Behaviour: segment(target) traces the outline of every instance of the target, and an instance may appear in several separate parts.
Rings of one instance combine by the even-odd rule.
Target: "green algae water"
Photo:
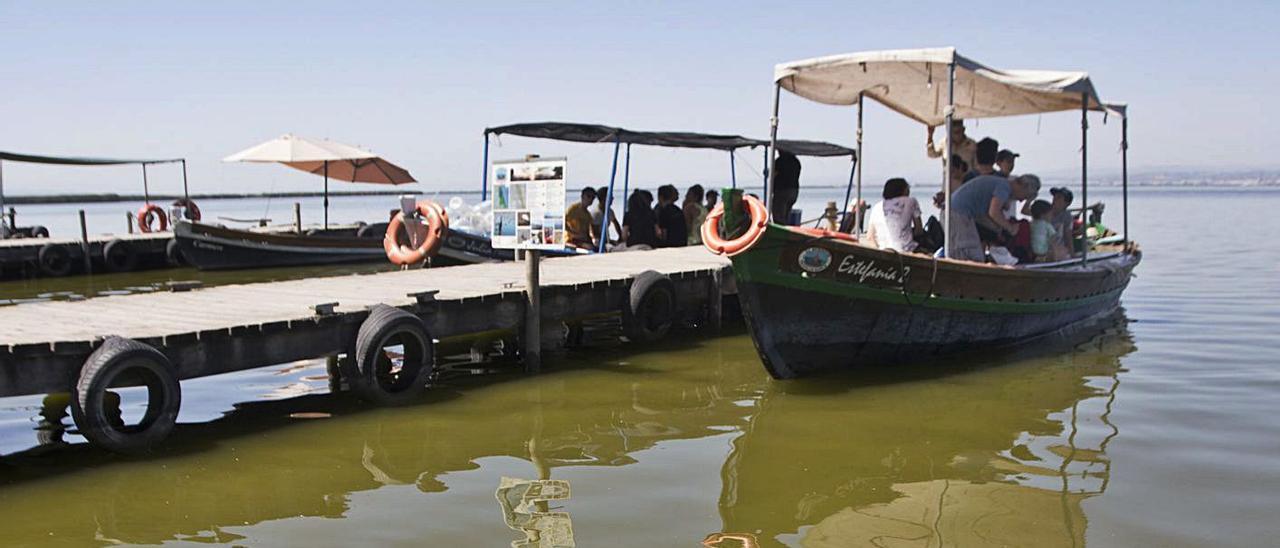
[[[1187,224],[1189,219],[1248,218],[1258,234],[1280,233],[1280,189],[1135,190],[1133,232],[1147,253],[1118,316],[1083,339],[961,359],[782,383],[768,378],[740,325],[715,338],[686,332],[660,345],[640,348],[607,340],[607,330],[589,346],[552,357],[544,374],[522,375],[506,362],[458,366],[414,406],[375,410],[344,393],[330,393],[322,361],[305,361],[184,382],[184,405],[176,433],[159,453],[141,459],[110,455],[84,445],[52,399],[31,397],[0,399],[0,543],[7,545],[501,546],[536,537],[546,546],[1010,546],[1255,546],[1275,544],[1274,516],[1280,514],[1279,400],[1280,250],[1264,238],[1241,238],[1230,223]]]

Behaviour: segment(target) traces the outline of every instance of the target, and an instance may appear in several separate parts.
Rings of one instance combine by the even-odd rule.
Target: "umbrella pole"
[[[324,222],[323,226],[326,231],[328,229],[329,221],[329,206],[328,183],[329,178],[328,171],[328,162],[327,160],[323,162],[324,182],[324,195],[323,199],[324,213]]]

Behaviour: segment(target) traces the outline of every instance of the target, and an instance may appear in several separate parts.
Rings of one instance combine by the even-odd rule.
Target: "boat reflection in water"
[[[1084,546],[1087,520],[1080,503],[1105,491],[1111,474],[1105,447],[1120,431],[1109,419],[1119,382],[1120,358],[1134,349],[1122,318],[1116,327],[1087,342],[1085,351],[964,372],[939,379],[922,370],[916,380],[901,378],[902,369],[884,373],[887,383],[862,375],[858,384],[833,387],[831,380],[774,383],[723,466],[720,508],[726,531],[756,531],[758,537],[801,546]]]
[[[169,450],[147,459],[121,459],[83,446],[40,448],[0,458],[0,505],[6,508],[5,541],[19,545],[58,539],[85,542],[154,543],[176,540],[271,544],[422,543],[434,545],[507,545],[515,538],[494,495],[503,476],[573,481],[574,494],[548,510],[572,515],[572,535],[580,545],[697,545],[702,539],[755,536],[762,545],[848,546],[898,539],[907,545],[1079,545],[1087,526],[1080,502],[1103,491],[1109,477],[1105,445],[1117,432],[1107,419],[1122,356],[1132,348],[1122,322],[1111,333],[1091,340],[1092,348],[1048,357],[991,359],[991,367],[963,364],[866,372],[843,379],[773,382],[761,368],[747,336],[679,342],[643,353],[630,348],[599,348],[560,360],[556,371],[544,374],[461,377],[431,391],[421,406],[371,410],[343,395],[316,395],[242,405],[215,422],[179,425]],[[316,372],[279,369],[260,376],[288,385]]]

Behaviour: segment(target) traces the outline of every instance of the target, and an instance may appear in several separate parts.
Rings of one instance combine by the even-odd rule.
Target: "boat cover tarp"
[[[182,162],[182,158],[172,159],[123,159],[76,157],[65,157],[25,154],[0,151],[0,160],[4,160],[28,163],[64,165],[115,165],[138,164],[156,164]]]
[[[715,149],[725,151],[769,145],[768,141],[759,140],[736,135],[726,135],[684,132],[666,132],[638,131],[606,125],[556,122],[539,122],[508,125],[485,129],[487,134],[500,135],[506,134],[532,138],[588,143],[613,143],[634,144],[673,148]],[[814,141],[780,140],[777,148],[802,156],[853,156],[854,150],[835,144]]]
[[[1087,73],[1070,71],[1026,70],[1004,70],[988,67],[956,53],[955,47],[942,48],[872,51],[829,56],[779,64],[775,68],[774,80],[785,89],[813,101],[835,105],[854,105],[862,94],[910,118],[929,125],[939,125],[945,122],[945,108],[948,103],[948,65],[955,63],[955,117],[962,119],[986,118],[1081,109],[1086,96],[1089,110],[1107,111]]]

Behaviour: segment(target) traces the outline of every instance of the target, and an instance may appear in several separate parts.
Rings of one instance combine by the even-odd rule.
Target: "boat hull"
[[[1075,263],[1037,269],[1007,269],[876,250],[853,243],[821,238],[772,224],[759,244],[733,259],[743,313],[767,372],[777,378],[793,378],[837,370],[923,360],[941,356],[1013,345],[1048,335],[1081,328],[1114,312],[1141,253],[1134,249],[1110,253],[1085,266]]]
[[[180,222],[175,227],[175,241],[185,260],[201,270],[218,270],[321,265],[387,261],[380,237],[358,237],[340,232],[304,235],[288,232],[264,232],[233,229],[199,223]],[[487,238],[456,231],[448,233],[437,257],[432,259],[435,264],[450,265],[512,260],[512,252],[508,250],[494,250]]]

